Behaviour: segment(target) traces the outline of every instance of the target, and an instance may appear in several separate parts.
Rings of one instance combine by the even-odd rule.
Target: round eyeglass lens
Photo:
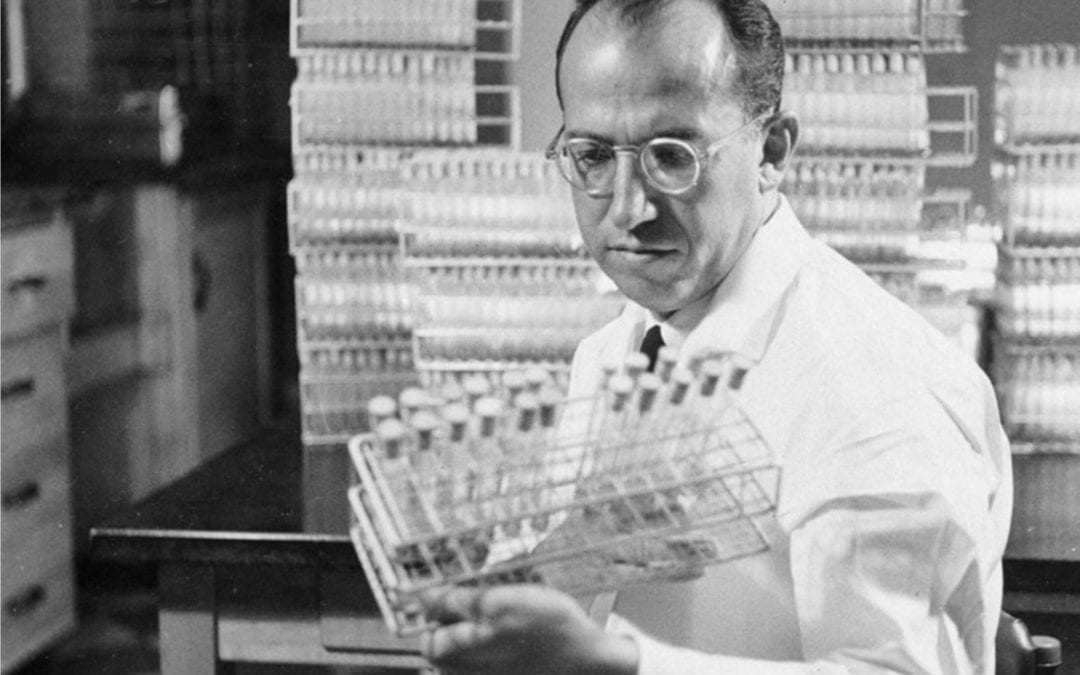
[[[602,143],[588,139],[575,139],[567,142],[565,149],[561,156],[564,175],[576,186],[591,193],[610,189],[615,171],[615,156],[612,148]]]
[[[671,138],[649,142],[641,151],[642,170],[660,189],[679,192],[690,188],[698,179],[699,167],[697,154],[689,144]]]

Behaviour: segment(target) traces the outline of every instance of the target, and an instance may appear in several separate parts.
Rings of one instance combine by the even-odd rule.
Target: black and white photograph
[[[0,423],[0,673],[17,675],[1080,675],[1080,0],[1,0],[0,233],[2,419]]]

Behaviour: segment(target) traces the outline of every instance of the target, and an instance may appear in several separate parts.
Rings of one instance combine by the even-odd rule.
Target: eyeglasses
[[[546,159],[556,161],[562,175],[575,188],[595,198],[605,198],[613,195],[617,154],[623,152],[636,153],[642,173],[650,185],[665,194],[682,194],[696,185],[702,170],[702,164],[708,161],[714,153],[747,128],[770,116],[765,114],[752,119],[733,131],[713,142],[703,150],[680,138],[658,137],[639,145],[614,145],[592,138],[566,138],[564,127],[560,129],[545,151]]]

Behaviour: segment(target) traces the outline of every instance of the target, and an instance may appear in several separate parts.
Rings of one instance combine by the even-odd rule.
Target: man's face
[[[657,136],[678,137],[701,149],[741,126],[746,119],[731,89],[736,57],[723,18],[702,0],[677,0],[640,28],[627,28],[602,4],[583,17],[567,45],[559,73],[567,135],[602,139],[613,145],[640,144]],[[684,193],[669,196],[648,185],[633,154],[619,153],[613,196],[596,199],[574,189],[575,211],[585,244],[602,269],[631,300],[662,315],[673,312],[710,293],[729,272],[764,219],[765,202],[758,182],[762,155],[759,133],[749,129],[736,135],[702,165],[697,185]]]

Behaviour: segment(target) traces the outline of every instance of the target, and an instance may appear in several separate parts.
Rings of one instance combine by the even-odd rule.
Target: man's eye
[[[649,148],[652,161],[659,168],[675,170],[683,170],[692,167],[695,161],[695,157],[693,153],[683,146],[672,143],[658,143]]]
[[[586,170],[598,168],[607,164],[611,158],[611,152],[602,146],[591,144],[581,144],[570,147],[570,151],[575,162],[579,168]]]

